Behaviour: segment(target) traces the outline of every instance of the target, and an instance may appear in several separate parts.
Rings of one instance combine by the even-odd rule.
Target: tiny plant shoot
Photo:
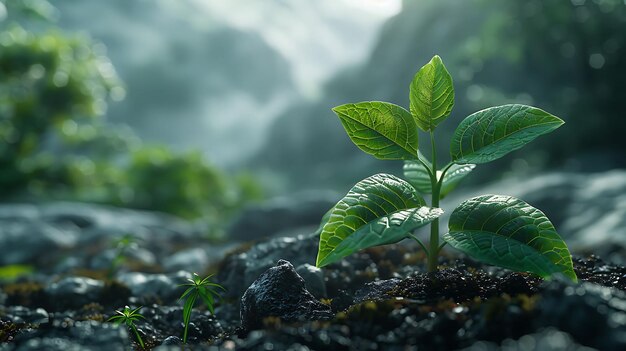
[[[134,323],[140,319],[144,319],[145,317],[137,312],[143,307],[140,307],[132,310],[126,305],[123,311],[116,311],[117,315],[115,315],[108,319],[108,321],[112,321],[118,326],[123,323],[134,332],[139,343],[142,348],[145,348],[144,343]]]
[[[187,343],[188,328],[192,310],[195,305],[197,299],[201,298],[212,315],[214,312],[214,302],[216,297],[219,297],[218,289],[225,291],[224,287],[216,283],[211,282],[210,279],[213,275],[210,275],[202,279],[198,274],[194,273],[192,278],[188,279],[189,283],[180,285],[188,287],[178,300],[185,299],[183,310],[183,322],[184,326],[183,343]]]
[[[137,240],[130,234],[126,234],[121,237],[113,241],[113,245],[115,248],[115,255],[113,259],[109,268],[108,278],[112,279],[114,275],[118,270],[123,263],[127,261],[129,252],[132,249],[138,247]]]
[[[454,90],[451,77],[439,56],[434,57],[418,71],[410,85],[410,110],[385,102],[363,102],[338,106],[333,109],[339,118],[349,137],[361,150],[381,160],[404,160],[404,180],[390,174],[376,174],[357,183],[324,217],[321,224],[317,267],[323,267],[365,248],[397,242],[406,238],[414,239],[427,254],[429,271],[436,271],[440,249],[447,244],[485,263],[519,271],[532,272],[546,279],[558,272],[577,282],[569,249],[544,213],[521,200],[510,196],[496,195],[484,195],[465,200],[452,212],[448,225],[448,232],[440,239],[439,218],[444,211],[438,207],[440,200],[452,191],[477,165],[493,161],[558,128],[564,123],[561,119],[535,107],[515,104],[492,107],[469,115],[457,127],[450,143],[450,162],[442,167],[436,151],[435,130],[450,114],[454,103]],[[430,139],[430,161],[418,149],[418,136],[423,131]],[[414,235],[413,231],[430,223],[430,239],[427,247]],[[423,197],[429,193],[432,201],[428,207]]]

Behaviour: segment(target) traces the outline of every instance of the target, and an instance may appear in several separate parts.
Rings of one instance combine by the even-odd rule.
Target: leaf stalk
[[[431,148],[431,156],[432,162],[431,183],[432,190],[431,205],[433,207],[439,207],[439,203],[441,183],[436,174],[437,166],[437,155],[435,141],[434,131],[430,130]],[[437,218],[430,224],[431,228],[430,239],[430,248],[428,251],[428,271],[433,272],[437,270],[439,248],[439,219]],[[443,175],[442,173],[441,179],[443,179]]]

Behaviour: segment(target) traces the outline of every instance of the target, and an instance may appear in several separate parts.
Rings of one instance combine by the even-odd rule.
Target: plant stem
[[[432,172],[431,177],[432,196],[431,201],[431,207],[439,207],[440,190],[441,186],[438,178],[437,177],[437,159],[435,143],[434,132],[430,130],[431,146]],[[431,224],[430,242],[429,243],[430,246],[428,258],[428,271],[433,272],[437,270],[439,247],[439,219],[435,219]]]
[[[429,251],[427,247],[414,235],[410,233],[408,235],[417,242],[420,247],[425,251],[427,257],[429,257]]]
[[[134,325],[131,325],[131,328],[134,332],[143,350],[143,348],[145,348],[143,341],[141,337],[138,332],[138,331]]]
[[[185,323],[184,327],[183,344],[186,344],[187,342],[188,327],[188,323]]]

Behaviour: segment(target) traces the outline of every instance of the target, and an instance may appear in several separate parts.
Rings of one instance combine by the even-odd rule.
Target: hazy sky
[[[325,81],[344,68],[364,61],[372,48],[382,24],[401,9],[401,0],[185,0],[138,0],[131,2],[124,0],[84,0],[80,2],[60,1],[61,24],[66,28],[85,32],[109,47],[109,56],[129,89],[125,101],[110,104],[109,115],[113,121],[130,123],[145,140],[166,143],[178,148],[203,150],[212,161],[224,166],[236,164],[262,145],[267,129],[275,118],[290,105],[301,99],[315,99]],[[276,61],[279,56],[284,62],[281,67],[268,68],[269,72],[258,72]],[[259,98],[259,86],[268,92],[267,96]]]

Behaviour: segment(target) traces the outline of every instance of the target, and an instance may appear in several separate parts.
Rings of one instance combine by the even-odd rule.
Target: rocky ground
[[[207,228],[164,215],[81,204],[0,205],[0,267],[30,267],[13,279],[5,272],[0,284],[0,350],[105,350],[140,349],[132,333],[105,321],[123,306],[140,307],[145,319],[136,323],[147,349],[180,350],[182,327],[181,284],[194,272],[201,274],[217,273],[214,279],[227,288],[213,315],[199,305],[192,314],[189,335],[191,349],[304,350],[409,350],[413,349],[522,350],[626,350],[626,270],[623,266],[626,240],[622,214],[626,211],[626,173],[613,172],[586,178],[586,186],[568,176],[550,175],[545,179],[530,179],[512,188],[515,194],[555,216],[557,228],[570,228],[563,236],[576,247],[575,268],[581,282],[575,285],[559,278],[547,282],[529,275],[481,265],[450,250],[444,252],[438,273],[424,273],[424,255],[410,242],[369,249],[321,270],[310,265],[315,261],[318,238],[307,230],[281,225],[272,229],[272,215],[301,218],[299,225],[312,225],[309,213],[323,212],[329,201],[313,197],[300,213],[289,202],[272,202],[245,212],[265,219],[261,233],[302,233],[296,236],[281,236],[240,243],[210,244],[203,234]],[[250,241],[256,222],[241,218],[231,228],[241,239]],[[587,211],[597,214],[595,225],[587,225],[591,238],[586,233]],[[611,240],[599,241],[595,235],[607,231]],[[553,191],[541,198],[540,182]],[[496,191],[509,185],[504,183],[490,187]],[[590,188],[603,199],[587,195]]]

